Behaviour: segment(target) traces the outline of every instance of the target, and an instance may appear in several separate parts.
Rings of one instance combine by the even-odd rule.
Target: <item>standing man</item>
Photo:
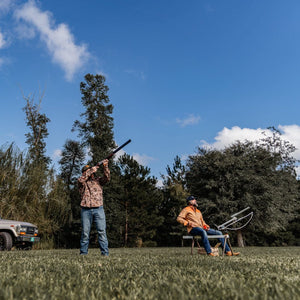
[[[95,223],[98,235],[98,240],[102,256],[109,256],[108,243],[106,232],[106,224],[105,213],[103,207],[103,185],[107,183],[110,179],[110,171],[108,167],[108,161],[107,159],[103,161],[104,175],[103,177],[96,177],[94,173],[100,168],[100,163],[93,167],[87,165],[82,168],[82,176],[78,179],[79,185],[79,190],[81,197],[81,218],[82,230],[80,244],[80,254],[84,255],[88,254],[89,238],[91,227],[93,222]]]
[[[194,236],[200,235],[201,237],[206,251],[209,256],[216,256],[212,252],[210,244],[207,235],[222,235],[222,232],[210,228],[210,226],[206,224],[199,209],[197,209],[198,205],[196,200],[194,196],[189,196],[187,199],[187,204],[188,206],[183,209],[177,217],[177,221],[187,227],[189,233]],[[239,255],[239,252],[232,252],[227,243],[225,246],[225,254],[228,256],[234,256]],[[219,240],[224,248],[224,238],[219,239]]]

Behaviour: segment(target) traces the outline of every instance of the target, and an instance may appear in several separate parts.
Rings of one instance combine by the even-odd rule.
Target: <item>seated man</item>
[[[198,205],[196,200],[194,196],[189,196],[187,199],[187,204],[188,206],[183,209],[177,217],[177,221],[187,227],[188,232],[193,236],[197,236],[197,235],[201,236],[204,246],[206,251],[209,256],[217,256],[213,254],[211,248],[207,235],[222,235],[222,232],[212,229],[206,224],[202,216],[201,212],[197,209]],[[227,244],[225,246],[225,254],[228,256],[234,256],[239,255],[239,252],[232,252]],[[219,239],[219,240],[224,248],[224,238]]]

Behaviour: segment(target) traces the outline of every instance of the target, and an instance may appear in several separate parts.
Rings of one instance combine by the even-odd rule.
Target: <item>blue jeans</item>
[[[207,230],[207,231],[202,228],[198,227],[194,227],[190,232],[191,235],[194,236],[200,235],[202,239],[204,245],[205,251],[206,249],[207,254],[212,253],[211,248],[207,235],[222,235],[222,233],[223,232],[212,229]],[[223,248],[224,246],[224,238],[218,238],[222,245]],[[227,243],[226,242],[225,251],[226,252],[230,251],[230,249]]]
[[[82,230],[80,244],[80,254],[88,254],[89,239],[91,227],[93,222],[95,223],[98,235],[98,240],[102,256],[103,255],[107,257],[109,253],[108,248],[108,242],[106,234],[106,224],[105,213],[102,206],[95,208],[81,208],[81,220]]]

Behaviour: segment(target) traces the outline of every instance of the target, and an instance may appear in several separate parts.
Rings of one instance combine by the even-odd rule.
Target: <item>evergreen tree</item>
[[[40,235],[42,239],[54,247],[55,238],[59,233],[66,222],[66,216],[70,214],[69,200],[65,188],[60,179],[55,176],[53,168],[48,168],[51,161],[46,154],[46,144],[45,140],[48,136],[47,123],[51,121],[45,114],[40,113],[41,102],[43,97],[41,96],[38,104],[34,103],[34,98],[24,97],[26,104],[24,108],[26,116],[26,124],[30,130],[26,135],[26,142],[29,146],[27,155],[21,170],[20,180],[21,182],[19,191],[23,201],[22,209],[25,213],[26,220],[39,225]]]
[[[166,169],[168,175],[162,175],[163,181],[163,200],[161,206],[160,211],[164,218],[163,224],[161,226],[159,230],[160,234],[158,238],[159,238],[159,245],[163,246],[174,245],[180,245],[181,237],[187,230],[180,224],[176,221],[177,217],[180,212],[186,205],[186,199],[188,195],[186,187],[186,183],[185,176],[186,172],[185,167],[182,163],[180,158],[176,155],[172,168],[168,165]]]
[[[81,174],[81,169],[84,163],[85,155],[84,149],[82,145],[77,141],[72,140],[68,139],[65,143],[62,151],[61,158],[59,162],[61,170],[60,176],[64,181],[67,185],[69,190],[74,189],[74,187],[77,183],[77,179]]]
[[[26,115],[26,124],[31,131],[25,134],[26,138],[26,142],[29,147],[29,155],[31,159],[32,164],[36,165],[42,163],[43,163],[46,168],[51,161],[49,157],[45,155],[46,149],[46,145],[45,140],[49,135],[47,127],[47,123],[51,120],[44,114],[40,114],[40,108],[42,99],[42,95],[39,100],[39,104],[34,103],[34,98],[30,99],[30,97],[24,97],[26,104],[23,109]]]
[[[158,180],[154,177],[150,177],[150,169],[141,165],[129,155],[126,154],[121,156],[118,161],[121,172],[121,178],[123,190],[123,207],[125,215],[124,234],[124,246],[133,246],[140,242],[144,245],[156,245],[157,234],[159,226],[163,223],[163,217],[159,209],[162,199],[162,193],[156,186]]]
[[[83,144],[89,149],[90,156],[92,157],[92,163],[95,164],[111,152],[115,145],[113,137],[113,117],[112,119],[113,105],[109,103],[110,101],[107,94],[109,89],[105,83],[105,77],[101,75],[97,75],[87,74],[85,77],[85,82],[81,82],[80,87],[82,95],[82,104],[85,108],[85,112],[80,115],[84,120],[81,122],[77,120],[74,123],[73,130],[79,129],[79,135],[82,139]]]
[[[66,247],[78,247],[80,238],[80,228],[81,224],[80,215],[80,197],[78,189],[77,179],[81,174],[81,169],[84,163],[85,155],[84,149],[80,142],[68,139],[65,143],[62,151],[61,158],[59,162],[61,171],[59,177],[62,179],[66,186],[68,195],[66,199],[69,199],[70,215],[69,213],[68,221],[65,226],[63,230],[64,234],[61,238],[63,238],[65,243]]]

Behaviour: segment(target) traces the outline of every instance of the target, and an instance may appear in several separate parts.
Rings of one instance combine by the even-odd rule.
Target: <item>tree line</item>
[[[229,219],[232,214],[250,205],[254,213],[253,221],[245,228],[233,233],[233,240],[241,246],[248,245],[299,245],[299,212],[300,184],[295,171],[298,162],[292,157],[296,147],[286,141],[282,140],[280,131],[275,128],[270,128],[272,135],[255,142],[242,142],[238,141],[222,150],[200,148],[183,163],[177,155],[172,166],[166,166],[166,174],[162,175],[163,187],[157,187],[158,179],[152,175],[149,168],[139,164],[132,156],[125,154],[115,160],[110,160],[111,180],[104,188],[104,203],[106,214],[108,235],[110,247],[171,246],[181,246],[181,236],[185,234],[185,228],[176,222],[176,217],[186,204],[185,198],[191,194],[195,196],[206,221],[212,227]],[[42,95],[36,104],[34,97],[24,97],[25,103],[24,110],[29,131],[25,136],[28,147],[27,151],[20,151],[15,144],[3,145],[0,150],[0,214],[2,218],[23,220],[37,224],[42,241],[38,247],[45,248],[61,247],[68,248],[75,248],[79,246],[80,232],[80,202],[77,179],[81,174],[81,167],[86,164],[94,165],[110,153],[117,146],[114,140],[113,106],[110,102],[104,76],[87,74],[80,85],[81,101],[84,111],[74,123],[71,130],[77,133],[77,140],[67,139],[64,143],[58,171],[51,164],[51,160],[46,154],[47,124],[51,121],[41,110]],[[91,233],[91,243],[96,245],[96,231]]]

